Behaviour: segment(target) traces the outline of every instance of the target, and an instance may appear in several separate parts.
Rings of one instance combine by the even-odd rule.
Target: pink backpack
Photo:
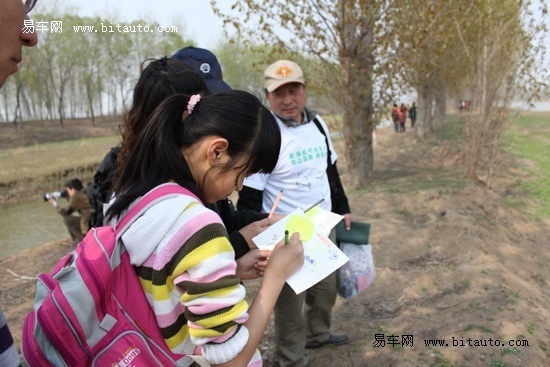
[[[208,365],[202,357],[177,355],[171,352],[164,341],[152,310],[148,303],[128,254],[120,238],[127,228],[150,207],[167,198],[179,195],[194,195],[177,184],[170,183],[159,186],[147,193],[121,220],[114,230],[110,225],[91,229],[76,249],[63,257],[50,273],[44,273],[38,276],[34,311],[27,315],[24,324],[22,338],[22,356],[30,367],[41,366],[93,366],[140,367],[163,366],[188,366],[195,362],[202,366]]]

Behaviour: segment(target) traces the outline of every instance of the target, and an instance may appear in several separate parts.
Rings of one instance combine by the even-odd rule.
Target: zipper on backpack
[[[86,257],[82,256],[81,261],[82,265],[87,269],[94,286],[92,287],[87,287],[90,291],[94,300],[101,300],[98,303],[102,315],[105,315],[107,313],[104,299],[103,293],[105,293],[105,289],[101,286],[101,282],[99,279],[96,268],[90,263]]]
[[[60,305],[56,297],[52,294],[52,298],[56,307],[58,311],[65,321],[65,322],[71,331],[72,334],[84,353],[90,358],[92,358],[92,355],[88,350],[80,337],[75,329],[73,324]]]
[[[72,366],[76,365],[78,361],[70,354],[67,351],[72,349],[65,342],[63,338],[59,337],[55,331],[55,325],[51,325],[51,323],[44,314],[44,310],[40,308],[37,312],[37,320],[44,333],[48,340],[50,340],[53,345],[56,346],[56,350],[68,366]]]
[[[44,366],[43,361],[38,358],[33,351],[36,348],[32,348],[29,344],[36,343],[33,335],[34,333],[34,325],[36,321],[35,313],[31,313],[24,321],[23,332],[23,339],[27,341],[27,346],[31,350],[27,350],[24,346],[25,343],[22,343],[21,348],[21,353],[26,364],[31,367],[40,367]],[[49,366],[53,366],[42,353],[42,350],[37,344],[36,346],[37,352],[42,354],[43,360],[48,362]]]

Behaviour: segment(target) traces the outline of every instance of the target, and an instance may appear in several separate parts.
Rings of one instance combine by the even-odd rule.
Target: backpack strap
[[[312,120],[323,135],[325,139],[325,142],[327,146],[327,170],[332,164],[331,151],[327,135],[325,131],[317,117],[318,116],[317,114],[313,120]]]
[[[144,212],[157,203],[171,197],[174,197],[180,195],[185,195],[190,196],[198,200],[197,196],[185,188],[175,183],[166,183],[156,187],[143,196],[121,219],[115,226],[115,234],[119,239],[135,220],[141,216]]]

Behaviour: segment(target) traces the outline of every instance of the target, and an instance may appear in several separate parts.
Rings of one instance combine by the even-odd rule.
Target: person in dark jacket
[[[411,107],[409,110],[409,115],[411,122],[411,128],[413,128],[417,119],[417,107],[415,102],[413,102]]]
[[[301,67],[290,60],[279,60],[268,67],[264,73],[264,83],[266,95],[281,132],[282,142],[277,165],[271,174],[255,174],[246,179],[237,204],[239,210],[250,209],[268,213],[277,199],[277,212],[287,214],[298,208],[305,209],[323,199],[320,205],[323,209],[343,215],[346,229],[350,228],[352,217],[348,200],[342,185],[336,165],[337,156],[332,145],[328,128],[320,116],[306,107],[306,89],[304,76]],[[336,346],[347,344],[350,340],[346,334],[330,334],[332,309],[336,299],[336,271],[317,284],[298,295],[286,283],[278,299],[275,311],[276,349],[279,366],[305,367],[308,363],[306,349],[314,349],[329,344]],[[335,243],[334,231],[329,238]]]

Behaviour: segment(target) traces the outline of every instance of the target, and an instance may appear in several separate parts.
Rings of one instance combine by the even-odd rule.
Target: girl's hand
[[[240,229],[239,231],[246,241],[251,249],[258,248],[251,239],[256,236],[262,232],[271,225],[279,220],[285,216],[281,215],[275,215],[271,218],[265,218],[252,223]]]
[[[303,244],[300,240],[300,236],[298,232],[294,232],[291,236],[287,245],[284,244],[284,240],[280,241],[275,247],[272,253],[269,257],[269,263],[266,269],[266,274],[272,274],[277,277],[285,280],[293,274],[303,265],[304,259],[304,253]]]
[[[258,276],[259,277],[263,277],[264,274],[267,267],[268,262],[269,258],[267,257],[259,261],[254,264],[254,267]],[[269,251],[271,254],[271,251],[267,250],[265,251]]]
[[[267,263],[267,258],[270,256],[271,252],[270,250],[265,250],[253,249],[237,260],[237,268],[236,272],[238,276],[242,279],[254,279],[263,276]]]

